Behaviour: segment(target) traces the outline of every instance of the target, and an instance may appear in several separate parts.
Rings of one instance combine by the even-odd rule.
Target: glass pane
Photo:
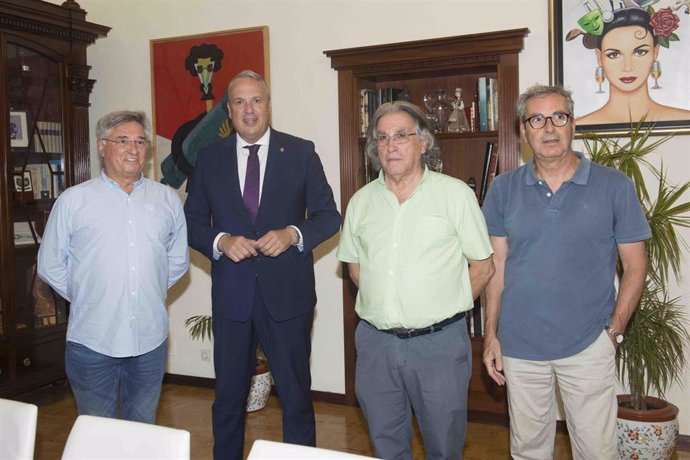
[[[9,42],[6,53],[10,102],[10,130],[12,157],[13,212],[15,255],[15,275],[14,302],[16,307],[15,324],[18,333],[27,332],[33,329],[49,327],[65,321],[65,304],[36,274],[36,256],[47,218],[54,201],[65,188],[64,163],[64,146],[62,130],[63,112],[61,94],[61,64],[47,56],[19,44]]]

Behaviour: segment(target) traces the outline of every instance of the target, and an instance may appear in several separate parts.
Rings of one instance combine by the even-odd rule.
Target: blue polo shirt
[[[535,175],[533,159],[521,167],[496,177],[482,207],[490,235],[509,239],[498,333],[504,355],[513,358],[533,360],[554,360],[577,354],[594,342],[608,323],[615,305],[616,293],[614,282],[618,253],[616,245],[647,240],[652,234],[630,179],[619,171],[593,163],[576,151],[581,160],[572,178],[564,183],[555,194]]]

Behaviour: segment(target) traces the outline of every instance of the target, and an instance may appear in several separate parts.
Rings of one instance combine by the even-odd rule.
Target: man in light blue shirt
[[[170,188],[143,177],[142,172],[150,142],[146,129],[147,121],[143,112],[120,111],[105,115],[97,124],[98,151],[105,167],[99,177],[70,188],[59,197],[50,214],[38,255],[38,275],[71,304],[66,347],[66,371],[80,414],[117,418],[119,398],[122,419],[154,423],[167,356],[168,320],[166,306],[167,291],[187,270],[189,264],[186,223],[179,198]]]

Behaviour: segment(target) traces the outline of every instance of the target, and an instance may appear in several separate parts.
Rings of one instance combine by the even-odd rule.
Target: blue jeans
[[[150,352],[138,356],[122,358],[115,358],[98,353],[83,345],[67,341],[65,362],[66,372],[80,415],[90,415],[117,418],[118,412],[118,397],[121,405],[121,417],[126,420],[155,424],[156,414],[167,357],[167,340]]]

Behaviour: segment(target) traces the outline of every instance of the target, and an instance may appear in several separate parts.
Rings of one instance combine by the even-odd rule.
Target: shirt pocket
[[[451,225],[447,217],[443,216],[420,216],[417,220],[414,235],[415,244],[421,247],[428,248],[447,243],[450,238],[455,238],[456,233],[455,229]]]
[[[145,220],[146,236],[150,243],[156,247],[166,250],[169,243],[173,235],[174,229],[174,219],[168,207],[158,204],[146,205]]]

